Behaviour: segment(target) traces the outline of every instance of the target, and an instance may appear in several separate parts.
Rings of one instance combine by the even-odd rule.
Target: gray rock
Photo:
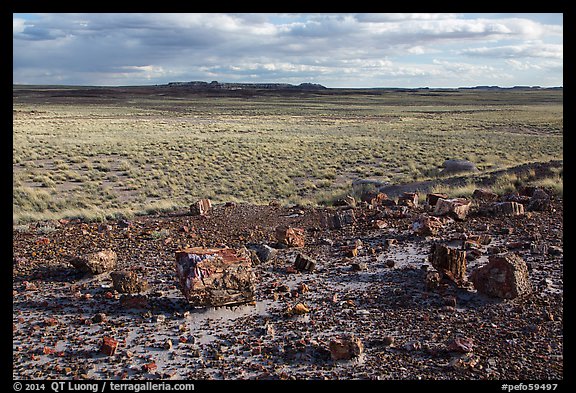
[[[476,167],[474,163],[466,160],[454,159],[449,159],[445,161],[442,165],[444,169],[440,172],[444,174],[449,174],[463,172],[477,172],[479,171]]]

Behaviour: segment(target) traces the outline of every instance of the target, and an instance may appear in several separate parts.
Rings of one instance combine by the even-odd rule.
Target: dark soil
[[[435,237],[414,234],[411,223],[421,214],[431,214],[424,206],[411,207],[404,218],[384,218],[385,228],[375,229],[374,220],[382,215],[383,208],[354,207],[356,221],[339,229],[328,229],[325,219],[337,209],[242,205],[215,205],[208,216],[191,216],[187,211],[102,223],[86,223],[76,220],[35,223],[13,232],[13,378],[18,379],[334,379],[563,380],[563,200],[553,196],[549,211],[530,211],[520,216],[505,217],[484,215],[476,202],[464,222],[443,218],[443,227]],[[253,265],[257,279],[255,303],[231,308],[203,309],[188,305],[178,287],[175,270],[175,251],[187,246],[224,247],[240,248],[255,243],[277,247],[274,229],[282,224],[305,229],[304,248],[280,248],[274,260]],[[488,297],[470,287],[458,286],[446,278],[436,289],[427,288],[424,277],[431,268],[427,258],[432,242],[459,242],[462,235],[487,234],[492,242],[475,250],[476,258],[467,262],[468,273],[487,262],[488,256],[495,252],[514,252],[527,263],[533,291],[529,296],[508,300]],[[69,257],[109,248],[118,254],[118,270],[131,270],[148,281],[149,289],[132,305],[113,289],[110,273],[85,277],[67,262]],[[351,360],[332,360],[328,343],[341,334],[352,334],[363,342],[364,352]],[[311,272],[294,272],[292,267],[299,252],[316,260],[316,269]],[[117,352],[110,356],[100,351],[104,336],[118,340]],[[301,315],[288,314],[286,310],[302,302],[310,311]],[[454,341],[472,343],[464,349],[454,345]],[[387,246],[387,239],[396,239],[395,245]],[[357,244],[357,256],[349,253]]]

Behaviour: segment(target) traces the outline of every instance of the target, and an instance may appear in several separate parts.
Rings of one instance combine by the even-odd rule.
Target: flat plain
[[[91,220],[132,216],[141,213],[172,210],[188,205],[199,198],[208,198],[216,202],[232,201],[265,204],[274,199],[287,203],[306,205],[330,204],[334,199],[350,193],[351,180],[367,178],[394,184],[440,177],[441,164],[448,158],[471,160],[483,172],[527,163],[563,159],[563,91],[553,89],[368,90],[272,91],[236,91],[210,92],[163,86],[115,88],[15,86],[13,103],[13,223],[47,219],[80,217]]]

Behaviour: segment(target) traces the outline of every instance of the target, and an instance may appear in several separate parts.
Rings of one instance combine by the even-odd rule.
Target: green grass
[[[88,220],[103,220],[121,215],[131,215],[185,208],[198,198],[211,198],[214,202],[237,201],[266,204],[271,200],[312,205],[328,203],[339,195],[350,193],[351,180],[358,177],[398,183],[439,177],[439,167],[446,158],[471,159],[483,170],[504,168],[528,162],[563,159],[563,100],[561,91],[498,92],[488,91],[447,91],[437,95],[427,91],[329,95],[229,97],[158,97],[152,94],[120,99],[102,99],[101,105],[78,97],[67,101],[31,100],[20,87],[13,101],[13,223],[65,217],[82,217]]]

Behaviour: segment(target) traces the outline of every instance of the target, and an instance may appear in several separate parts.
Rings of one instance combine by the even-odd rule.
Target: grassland
[[[321,93],[230,95],[191,94],[167,88],[116,89],[14,87],[13,105],[13,223],[71,217],[95,220],[183,208],[199,198],[211,198],[214,202],[235,201],[267,203],[274,198],[287,203],[316,204],[329,203],[334,197],[349,192],[353,178],[367,178],[396,183],[437,178],[442,162],[448,158],[469,159],[485,172],[525,163],[563,158],[563,99],[561,90],[409,90],[333,91]]]

